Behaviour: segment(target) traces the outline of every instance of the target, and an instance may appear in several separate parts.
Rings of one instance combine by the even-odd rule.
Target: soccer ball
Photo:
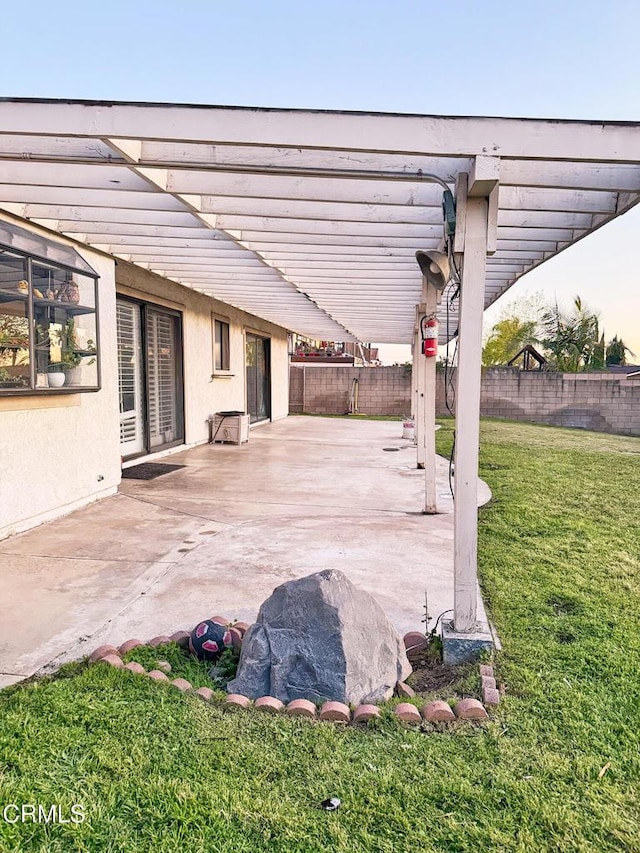
[[[228,629],[210,620],[205,620],[198,624],[191,633],[189,641],[189,648],[193,655],[200,660],[209,661],[216,661],[225,649],[232,646],[232,635]]]

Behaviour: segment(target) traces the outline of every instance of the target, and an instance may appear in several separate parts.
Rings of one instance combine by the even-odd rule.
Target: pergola
[[[0,101],[0,208],[312,338],[413,344],[419,466],[425,468],[425,512],[435,512],[434,361],[420,356],[420,317],[438,312],[441,338],[458,337],[455,485],[455,631],[464,636],[476,634],[476,505],[482,312],[522,275],[640,202],[640,123],[428,116],[155,104],[5,99]],[[443,245],[443,181],[456,197],[456,231],[448,246],[462,272],[459,299],[451,299],[453,284],[441,295],[423,278],[415,259],[415,250],[434,250]]]

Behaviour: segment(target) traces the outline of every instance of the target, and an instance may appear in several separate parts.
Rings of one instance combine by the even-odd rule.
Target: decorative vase
[[[59,291],[58,296],[59,300],[73,304],[78,304],[80,299],[79,287],[77,283],[71,280],[67,280],[62,285]]]
[[[48,372],[48,382],[50,387],[58,388],[64,386],[66,377],[64,372]]]
[[[82,366],[77,366],[68,370],[67,371],[67,385],[72,386],[78,386],[82,385]]]

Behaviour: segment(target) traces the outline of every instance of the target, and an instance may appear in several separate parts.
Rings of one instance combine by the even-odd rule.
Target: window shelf
[[[44,260],[0,241],[0,396],[17,396],[74,393],[99,390],[100,386],[97,299],[97,276],[79,257],[72,267],[54,261]]]
[[[27,302],[29,297],[28,293],[24,293],[20,291],[0,288],[0,303],[16,301],[20,301]]]
[[[95,308],[56,299],[42,299],[34,297],[33,301],[34,307],[45,307],[64,310],[68,315],[73,316],[85,314],[91,314],[95,313]]]

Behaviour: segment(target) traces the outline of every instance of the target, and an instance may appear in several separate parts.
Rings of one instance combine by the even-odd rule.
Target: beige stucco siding
[[[0,396],[0,538],[32,527],[117,491],[121,473],[116,326],[116,292],[179,310],[183,319],[185,418],[185,444],[191,446],[208,440],[207,416],[218,411],[246,408],[245,365],[245,334],[248,329],[271,338],[272,420],[283,418],[288,415],[288,363],[286,330],[141,269],[85,247],[73,244],[99,275],[99,311],[102,387],[100,391],[56,396]],[[213,377],[213,315],[230,322],[230,376]],[[6,219],[62,243],[68,241],[41,230],[25,221]]]
[[[99,275],[99,306],[102,388],[99,392],[53,396],[0,397],[0,538],[30,527],[116,491],[120,477],[119,426],[115,324],[115,296],[114,261],[106,256],[84,248],[75,247]],[[19,221],[20,227],[29,228],[28,222]]]
[[[120,295],[133,297],[180,311],[182,315],[184,348],[185,426],[185,444],[192,445],[208,439],[207,417],[217,411],[246,410],[245,357],[245,331],[255,332],[271,338],[272,420],[288,416],[288,362],[286,330],[218,301],[128,264],[118,261],[116,274],[117,290]],[[230,322],[230,375],[213,375],[213,317]]]

